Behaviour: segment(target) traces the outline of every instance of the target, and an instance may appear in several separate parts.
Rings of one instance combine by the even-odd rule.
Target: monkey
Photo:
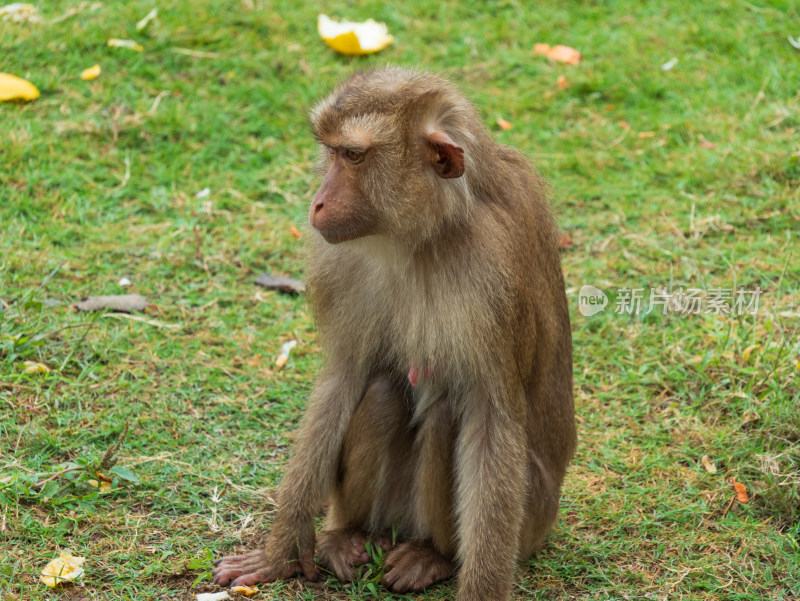
[[[323,180],[310,205],[306,284],[324,361],[307,406],[277,497],[277,513],[264,549],[217,560],[213,582],[249,585],[303,574],[309,581],[320,578],[320,565],[345,581],[357,578],[359,567],[369,562],[369,544],[385,551],[382,584],[398,593],[420,591],[438,581],[455,576],[458,601],[507,600],[511,595],[516,567],[542,545],[557,518],[561,486],[576,443],[572,387],[572,349],[569,314],[559,254],[557,227],[547,199],[548,187],[530,162],[518,151],[495,142],[476,109],[446,78],[416,70],[387,67],[353,74],[312,110],[311,124],[320,148],[319,173]],[[328,508],[318,540],[313,521],[325,503]]]

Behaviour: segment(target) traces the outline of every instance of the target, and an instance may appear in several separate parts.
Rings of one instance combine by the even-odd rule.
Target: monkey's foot
[[[313,552],[307,553],[299,560],[270,561],[266,554],[263,550],[257,550],[238,556],[228,556],[216,561],[212,574],[214,583],[223,586],[230,584],[234,586],[242,585],[247,586],[262,582],[268,582],[288,578],[301,571],[310,580],[316,580],[318,576],[318,571],[313,561]]]
[[[353,528],[344,528],[321,532],[317,544],[320,564],[334,572],[341,581],[350,581],[356,578],[356,568],[366,564],[371,560],[366,547],[367,540],[371,540],[372,544],[388,552],[392,547],[390,539],[384,536],[371,537],[361,530]]]
[[[391,590],[398,593],[419,592],[434,583],[452,576],[455,571],[454,563],[443,556],[428,544],[416,541],[409,541],[401,544],[388,554],[385,563],[385,572],[381,582]]]

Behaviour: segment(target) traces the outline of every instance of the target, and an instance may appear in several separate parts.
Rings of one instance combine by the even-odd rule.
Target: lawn
[[[43,24],[0,22],[0,71],[27,78],[42,91],[38,100],[0,106],[0,599],[191,599],[199,591],[217,591],[208,581],[209,559],[262,543],[275,510],[273,495],[320,359],[306,299],[254,286],[261,272],[303,277],[302,244],[291,231],[305,228],[307,205],[319,181],[312,171],[315,147],[306,116],[315,101],[354,69],[390,63],[423,67],[449,76],[473,99],[498,140],[524,150],[552,184],[554,209],[564,234],[562,258],[571,308],[579,446],[563,490],[561,518],[543,551],[521,567],[515,589],[516,599],[629,599],[788,600],[800,598],[800,90],[800,54],[786,38],[800,36],[800,7],[796,2],[757,0],[634,2],[333,2],[320,9],[332,16],[385,21],[396,42],[375,56],[350,58],[334,54],[316,35],[317,6],[257,0],[39,1]],[[262,587],[256,598],[389,598],[374,581],[380,565],[351,585],[289,581]],[[78,313],[70,305],[86,296],[142,293],[151,303],[144,314]],[[37,580],[41,569],[64,548],[87,559],[78,583],[50,590]],[[534,43],[566,44],[583,52],[579,66],[555,63],[533,52]],[[579,290],[592,284],[608,296],[606,310],[587,317],[578,309]],[[690,289],[700,290],[701,311],[683,311],[649,302]],[[284,341],[299,341],[283,370],[274,363]],[[109,38],[135,39],[144,51],[106,46]],[[453,598],[452,583],[415,598]],[[759,302],[745,311],[735,304],[738,289]],[[625,303],[631,289],[642,290],[641,311]],[[156,6],[159,16],[139,32],[135,24]],[[110,491],[97,492],[97,471],[112,480]],[[84,82],[80,72],[98,63],[100,77]],[[47,373],[26,373],[26,361],[44,364]],[[750,500],[738,499],[733,480],[744,486]],[[717,312],[710,300],[731,295]]]

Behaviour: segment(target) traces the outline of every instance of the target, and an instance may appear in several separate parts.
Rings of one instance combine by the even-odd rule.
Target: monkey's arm
[[[457,511],[458,521],[460,573],[457,600],[462,601],[473,601],[493,599],[505,600],[509,598],[519,552],[518,548],[522,527],[526,493],[527,467],[527,453],[524,406],[521,392],[492,391],[468,396],[461,428],[456,444]]]
[[[363,381],[353,373],[357,370],[331,365],[325,371],[312,392],[298,435],[294,450],[278,491],[278,511],[265,549],[240,556],[226,557],[219,561],[213,572],[215,583],[225,585],[229,583],[246,585],[286,578],[300,571],[309,579],[316,580],[319,574],[314,561],[315,536],[313,519],[334,483],[339,454],[349,421],[363,391]]]

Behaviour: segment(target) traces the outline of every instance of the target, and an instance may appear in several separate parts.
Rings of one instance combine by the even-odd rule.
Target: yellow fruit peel
[[[25,374],[30,375],[43,374],[47,373],[51,370],[44,364],[32,361],[23,361],[23,370]]]
[[[92,479],[87,481],[92,487],[99,488],[100,493],[111,491],[112,487],[110,482],[104,482],[106,481],[99,482],[96,480]]]
[[[83,565],[85,558],[72,555],[69,550],[61,552],[59,557],[48,563],[42,571],[39,580],[49,587],[54,588],[60,583],[73,581],[79,577],[84,573]]]
[[[336,21],[321,13],[318,17],[318,31],[323,40],[329,47],[342,54],[353,56],[370,54],[380,51],[392,43],[394,39],[388,32],[387,26],[372,19],[362,22]]]
[[[95,79],[101,74],[101,68],[99,64],[93,66],[82,71],[81,75],[81,79],[87,81]]]
[[[259,589],[257,587],[249,586],[238,585],[231,587],[231,591],[238,593],[245,596],[249,596],[253,595],[257,593]]]
[[[4,73],[0,73],[0,101],[23,100],[32,100],[38,98],[40,94],[39,90],[32,84],[26,80],[10,74]]]

